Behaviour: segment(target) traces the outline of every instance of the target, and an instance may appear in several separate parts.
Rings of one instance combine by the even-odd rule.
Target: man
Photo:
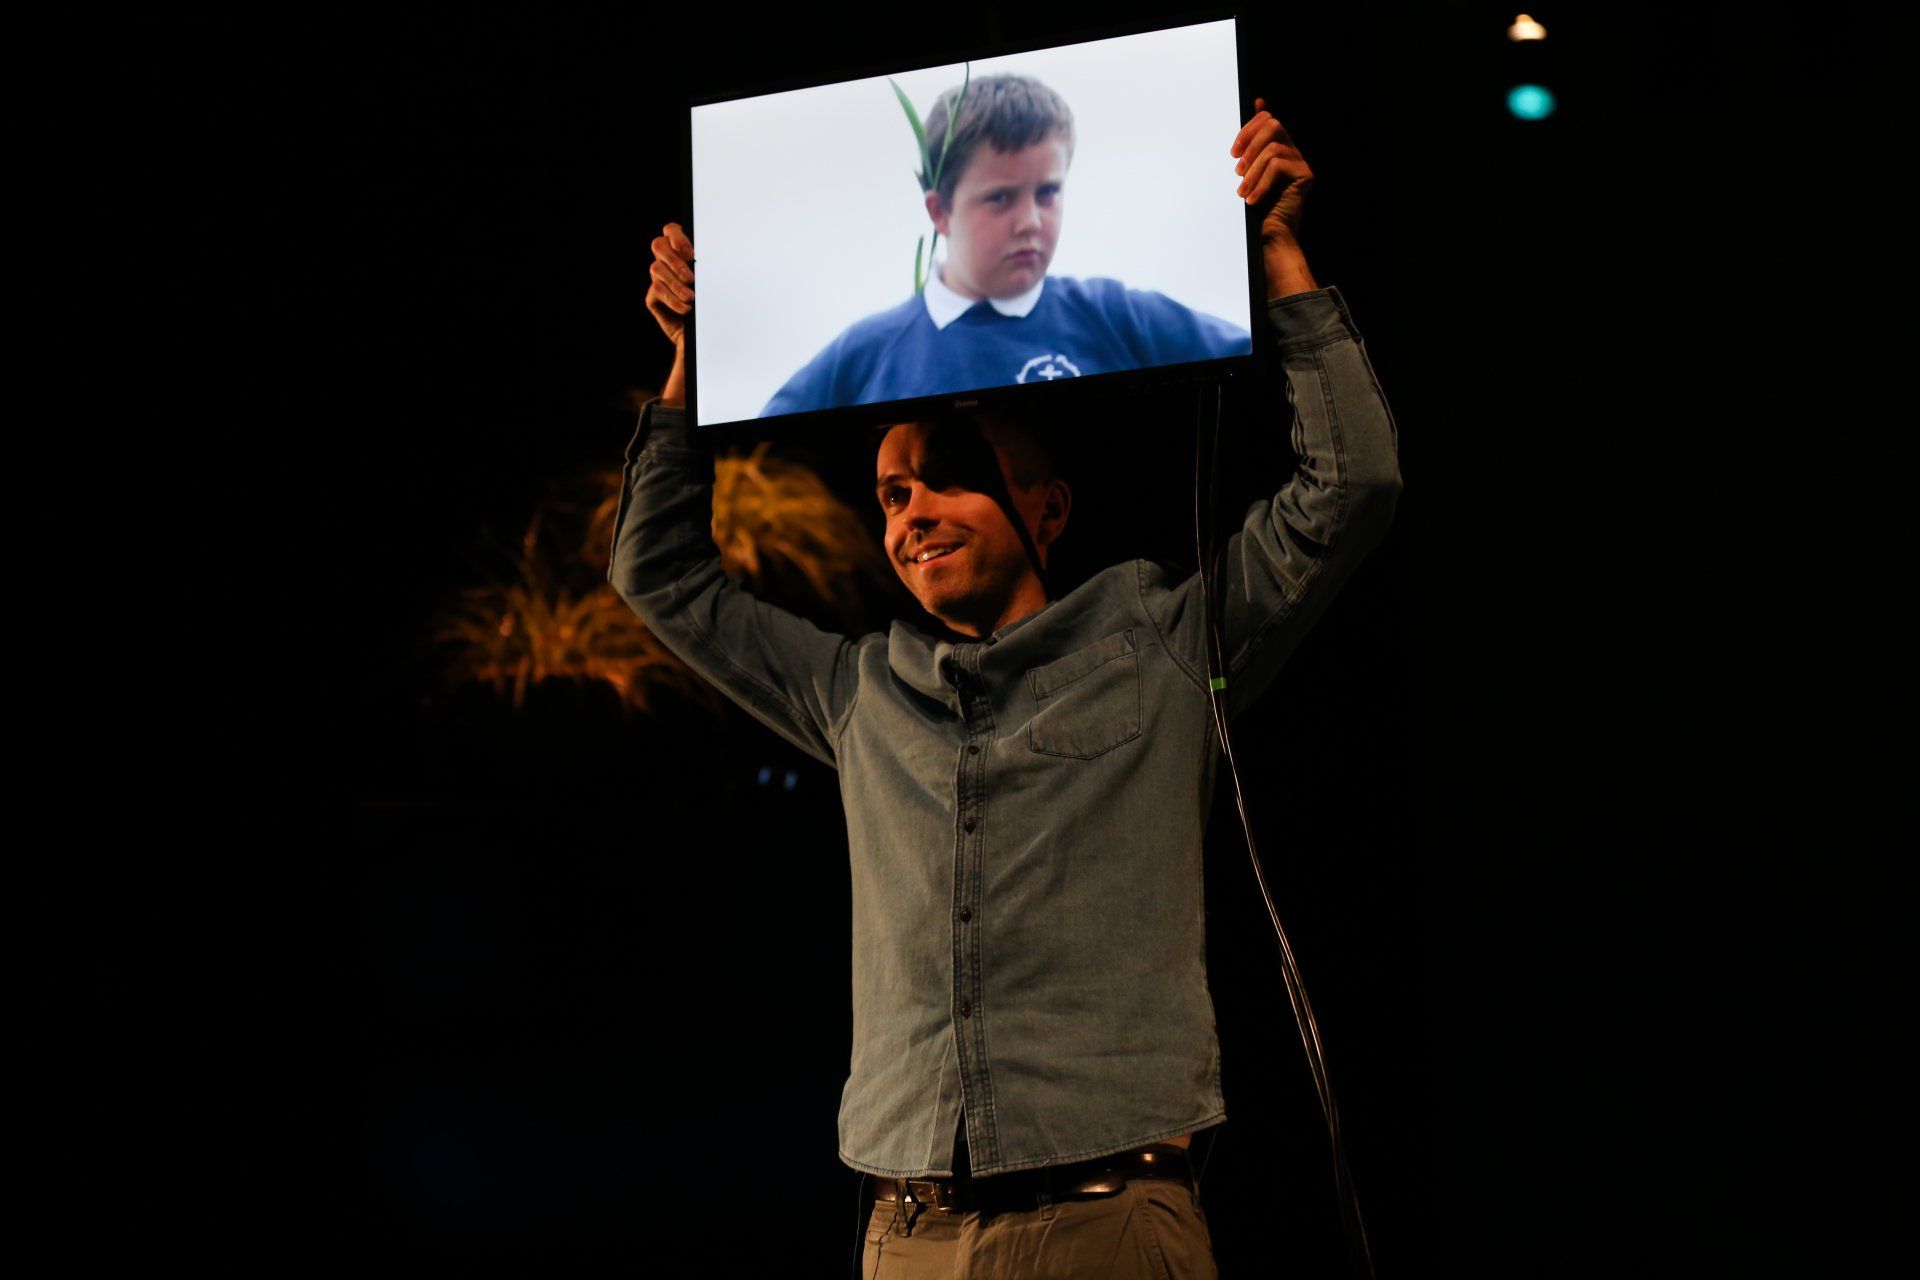
[[[953,639],[897,621],[886,635],[838,636],[757,600],[723,573],[710,537],[711,453],[685,423],[683,350],[629,447],[609,580],[665,644],[780,735],[840,770],[849,831],[854,931],[854,1047],[839,1118],[841,1160],[876,1179],[863,1263],[868,1277],[1214,1276],[1211,1242],[1185,1157],[1192,1133],[1225,1120],[1205,963],[1200,848],[1219,751],[1209,707],[1205,619],[1196,578],[1144,559],[1110,567],[1057,599],[1046,588],[1047,551],[1066,531],[1072,494],[1011,423],[902,424],[889,430],[876,459],[876,494],[886,513],[885,547],[895,570]],[[1241,198],[1260,212],[1270,327],[1289,381],[1300,470],[1231,537],[1220,584],[1228,714],[1242,712],[1263,690],[1347,577],[1389,528],[1400,484],[1395,427],[1340,294],[1313,281],[1297,238],[1312,170],[1259,99],[1255,114],[1232,141]],[[648,306],[678,348],[693,300],[692,244],[672,225],[656,241]]]

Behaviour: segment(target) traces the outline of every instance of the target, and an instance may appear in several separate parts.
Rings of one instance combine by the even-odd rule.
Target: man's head
[[[896,424],[885,432],[876,457],[876,494],[885,516],[884,547],[896,573],[926,609],[958,633],[980,637],[1040,609],[1049,598],[1035,559],[1044,570],[1049,549],[1065,530],[1072,500],[1070,487],[1058,477],[1044,442],[1014,419],[990,417]],[[1020,520],[1018,527],[1008,516],[1009,503]]]
[[[958,293],[975,299],[1014,297],[1032,288],[1046,273],[1055,251],[1063,210],[1063,186],[1074,148],[1073,114],[1058,94],[1030,76],[994,75],[968,82],[958,121],[951,116],[962,86],[948,88],[936,101],[926,121],[928,155],[941,166],[939,186],[924,193],[928,214],[948,245],[944,282]]]

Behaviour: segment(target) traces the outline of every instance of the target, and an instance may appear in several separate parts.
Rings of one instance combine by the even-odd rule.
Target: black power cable
[[[857,1180],[856,1242],[852,1275],[852,1280],[862,1280],[864,1268],[864,1247],[872,1210],[867,1201],[867,1174],[862,1170]]]
[[[1328,1129],[1336,1180],[1354,1275],[1372,1280],[1374,1273],[1369,1245],[1342,1138],[1338,1110],[1317,1025],[1298,966],[1265,879],[1230,738],[1225,697],[1226,667],[1215,586],[1217,548],[1214,514],[1218,482],[1218,445],[1222,415],[1223,384],[1213,383],[1211,436],[1207,429],[1207,384],[1200,385],[1196,399],[1195,468],[1194,483],[1195,541],[1207,635],[1208,696],[1218,737],[1233,780],[1235,798],[1254,872],[1279,948],[1283,976]],[[1202,476],[1209,478],[1203,493]]]

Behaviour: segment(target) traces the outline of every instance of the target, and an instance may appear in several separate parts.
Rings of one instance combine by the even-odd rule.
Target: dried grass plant
[[[770,445],[762,442],[746,455],[717,458],[712,533],[727,573],[761,595],[811,616],[825,627],[859,635],[885,625],[877,605],[899,586],[872,531],[805,466],[769,454]],[[613,506],[606,507],[606,534],[610,541]]]
[[[487,584],[461,590],[436,619],[432,637],[449,650],[446,671],[451,685],[488,684],[520,709],[531,686],[545,680],[604,681],[618,692],[623,706],[646,713],[663,693],[688,698],[718,715],[726,707],[722,695],[662,645],[606,580],[622,475],[615,470],[590,477],[535,510],[517,548],[501,548],[512,572],[503,575],[477,565]],[[725,572],[757,595],[834,629],[857,635],[884,625],[886,598],[897,586],[874,537],[811,470],[791,460],[770,456],[764,442],[745,455],[722,452],[716,460],[712,532]]]

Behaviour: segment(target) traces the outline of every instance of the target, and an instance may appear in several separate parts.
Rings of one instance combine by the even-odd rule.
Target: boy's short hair
[[[937,98],[925,121],[928,156],[940,169],[939,191],[943,205],[950,208],[958,180],[983,141],[1002,151],[1017,151],[1058,133],[1062,136],[1070,165],[1075,143],[1073,112],[1059,95],[1034,77],[1010,73],[977,77],[965,85],[965,99],[957,126],[950,119],[954,101],[961,95],[961,84],[947,89]]]

